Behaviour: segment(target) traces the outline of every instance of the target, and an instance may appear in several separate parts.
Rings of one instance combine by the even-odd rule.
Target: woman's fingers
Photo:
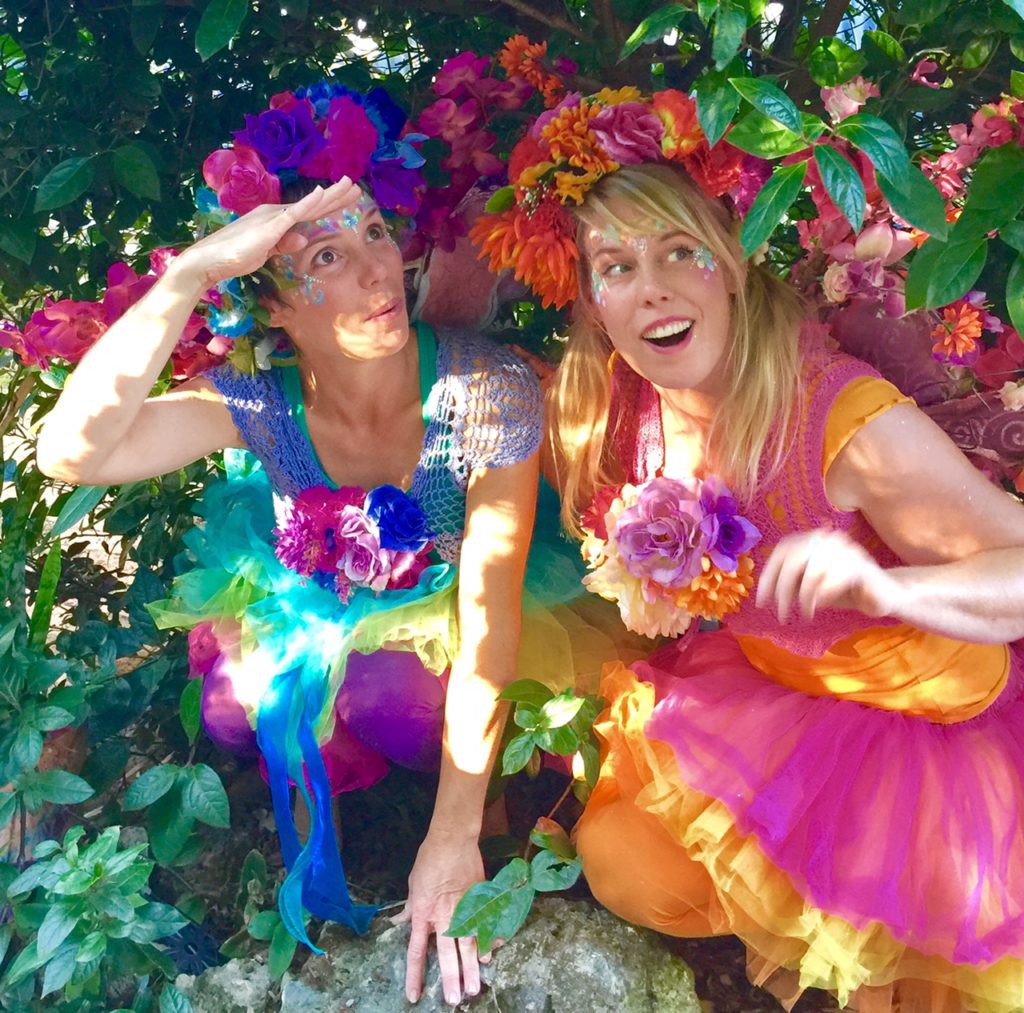
[[[407,950],[405,990],[408,1001],[412,1003],[417,1002],[421,994],[422,990],[429,935],[429,930],[426,924],[413,921]]]
[[[475,937],[460,937],[458,941],[459,954],[462,966],[463,988],[466,995],[471,997],[479,994],[481,988],[480,967]]]
[[[462,995],[462,978],[460,972],[459,948],[455,939],[445,936],[440,930],[436,935],[437,950],[443,994],[446,1003],[450,1005],[456,1005],[460,1002]]]

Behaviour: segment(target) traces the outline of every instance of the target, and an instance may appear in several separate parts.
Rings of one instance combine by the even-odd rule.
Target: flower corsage
[[[415,587],[421,573],[429,564],[434,534],[428,530],[428,518],[413,498],[395,486],[382,485],[367,492],[359,487],[330,488],[322,485],[303,490],[295,499],[287,522],[277,531],[276,556],[288,567],[337,593],[343,604],[348,602],[354,589],[367,587],[374,592]]]
[[[630,630],[646,636],[676,636],[685,632],[694,617],[717,620],[737,610],[753,585],[753,563],[749,553],[762,537],[756,526],[739,514],[736,500],[720,478],[713,476],[682,481],[659,476],[643,484],[601,489],[582,519],[586,535],[581,550],[591,572],[583,580],[589,590],[617,603],[624,623]]]

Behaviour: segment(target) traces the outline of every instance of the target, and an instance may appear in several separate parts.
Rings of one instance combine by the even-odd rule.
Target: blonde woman
[[[1024,657],[1018,640],[1024,635],[1024,509],[981,476],[932,422],[867,365],[829,350],[787,285],[742,259],[732,216],[718,196],[739,179],[677,145],[681,95],[642,97],[634,90],[569,100],[512,154],[516,206],[479,229],[486,249],[500,264],[502,236],[549,228],[576,274],[523,272],[540,294],[575,301],[567,350],[550,394],[550,439],[566,529],[586,537],[591,589],[615,599],[627,624],[641,632],[679,634],[641,662],[604,669],[601,776],[576,831],[585,874],[597,899],[627,920],[679,937],[735,933],[747,944],[750,974],[791,1004],[804,987],[825,987],[862,1010],[1007,1011],[1024,1007]],[[697,616],[722,620],[720,630],[697,632]]]

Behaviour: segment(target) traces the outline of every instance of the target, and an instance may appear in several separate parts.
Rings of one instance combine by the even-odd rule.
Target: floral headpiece
[[[575,92],[537,117],[526,136],[513,148],[509,160],[509,186],[495,194],[487,207],[492,213],[481,217],[470,233],[495,272],[514,267],[515,278],[529,285],[546,306],[562,307],[578,296],[576,226],[565,205],[582,203],[588,190],[606,175],[624,166],[656,161],[680,164],[708,197],[721,197],[741,182],[744,154],[723,140],[710,147],[697,119],[696,103],[679,90],[665,90],[646,96],[636,87],[603,90],[586,98]]]
[[[207,225],[214,228],[265,203],[279,203],[283,187],[301,178],[336,182],[344,176],[366,185],[383,212],[408,217],[417,212],[426,186],[420,170],[425,160],[412,144],[426,139],[424,135],[405,133],[406,115],[381,86],[363,94],[325,80],[314,85],[273,95],[267,109],[256,115],[246,114],[244,129],[232,133],[234,143],[210,153],[201,167],[207,187],[197,193],[197,208]],[[262,316],[255,291],[241,278],[219,284],[207,317],[211,331],[235,339],[247,334]],[[259,364],[263,366],[267,349],[256,348]]]

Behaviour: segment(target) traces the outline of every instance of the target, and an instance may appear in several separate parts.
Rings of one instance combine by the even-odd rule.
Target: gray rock
[[[653,933],[635,928],[590,903],[542,897],[524,928],[498,951],[482,974],[487,987],[480,997],[459,1007],[474,1013],[701,1013],[689,968]],[[280,1001],[268,998],[269,980],[265,966],[255,960],[237,960],[194,979],[180,975],[177,984],[190,998],[197,1013],[335,1013],[350,1010],[362,1013],[452,1013],[443,1001],[436,957],[431,953],[424,994],[414,1007],[404,1000],[404,968],[408,926],[393,926],[383,919],[379,928],[361,940],[337,926],[326,927],[319,940],[326,954],[309,958],[298,974],[284,976]]]

